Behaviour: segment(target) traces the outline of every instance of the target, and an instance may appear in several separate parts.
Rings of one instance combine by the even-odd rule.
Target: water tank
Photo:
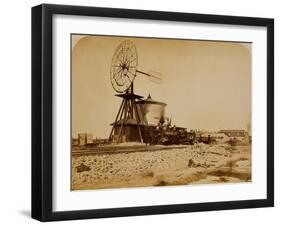
[[[146,119],[144,118],[146,118],[148,125],[154,125],[156,126],[161,118],[164,119],[165,117],[165,111],[166,103],[161,102],[159,101],[153,100],[151,96],[149,94],[148,97],[146,99],[138,101],[137,104],[138,111],[142,122]]]

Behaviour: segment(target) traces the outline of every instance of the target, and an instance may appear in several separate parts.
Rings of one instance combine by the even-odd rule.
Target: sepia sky
[[[138,38],[105,36],[84,36],[72,35],[72,134],[75,138],[79,132],[92,133],[94,137],[107,138],[111,128],[110,124],[114,121],[121,102],[120,98],[116,97],[110,82],[110,67],[113,54],[117,46],[124,40],[130,40],[135,44],[138,55],[138,70],[146,72],[155,71],[161,73],[162,81],[159,85],[141,74],[137,76],[134,83],[135,93],[147,97],[150,93],[152,98],[167,103],[166,116],[172,116],[172,123],[190,129],[206,129],[210,130],[227,129],[246,129],[251,119],[251,44],[241,43],[163,39]]]

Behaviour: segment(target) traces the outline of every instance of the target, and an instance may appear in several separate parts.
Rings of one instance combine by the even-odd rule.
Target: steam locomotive
[[[194,143],[196,138],[196,134],[193,132],[188,132],[185,128],[167,125],[163,125],[159,124],[161,125],[148,127],[146,133],[144,141],[152,145],[158,145],[156,144],[167,145],[181,145],[179,144],[186,145],[186,144],[193,145]]]

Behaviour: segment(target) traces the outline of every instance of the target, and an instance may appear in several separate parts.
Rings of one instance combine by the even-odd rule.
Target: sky
[[[78,133],[92,133],[94,137],[107,138],[111,128],[110,124],[114,121],[121,102],[121,98],[116,97],[110,81],[110,73],[111,61],[115,50],[122,41],[129,40],[133,42],[137,50],[138,58],[138,64],[137,69],[146,72],[155,71],[161,74],[162,82],[156,83],[142,75],[137,75],[134,82],[135,93],[147,97],[149,93],[152,98],[166,103],[166,117],[172,116],[173,124],[190,129],[204,129],[208,130],[231,129],[246,129],[251,120],[251,43],[240,43],[211,41],[164,39],[84,35],[72,35],[72,135],[76,137]]]

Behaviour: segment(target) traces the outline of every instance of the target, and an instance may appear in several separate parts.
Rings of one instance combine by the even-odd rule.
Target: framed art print
[[[274,89],[274,19],[152,11],[43,4],[32,8],[32,217],[42,221],[128,216],[274,206],[274,201]]]

